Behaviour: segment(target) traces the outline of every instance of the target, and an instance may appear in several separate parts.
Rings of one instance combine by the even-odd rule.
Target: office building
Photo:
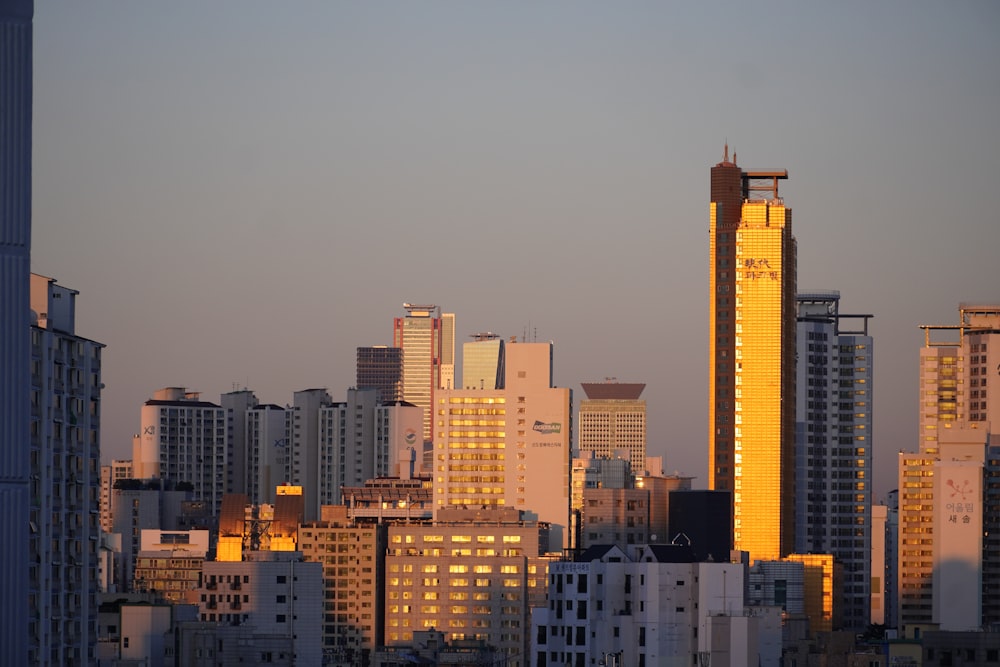
[[[638,383],[620,383],[611,378],[602,383],[580,383],[587,398],[580,402],[578,425],[578,452],[592,451],[599,456],[608,457],[614,456],[616,451],[628,451],[633,471],[642,472],[646,466],[647,427],[646,422],[646,402],[639,398],[646,384]]]
[[[797,337],[796,456],[797,479],[795,509],[796,553],[830,553],[843,567],[844,597],[840,600],[843,626],[835,628],[863,632],[871,622],[872,474],[872,452],[873,340],[868,331],[869,314],[844,314],[840,310],[840,293],[835,291],[815,291],[797,294]]]
[[[210,548],[209,530],[165,531],[154,529],[142,529],[140,539],[140,550],[137,555],[132,590],[141,593],[154,593],[160,598],[171,603],[182,603],[186,598],[186,592],[197,587],[202,573],[202,566]]]
[[[3,448],[0,467],[0,560],[4,565],[0,574],[0,597],[9,602],[0,609],[0,664],[22,664],[28,660],[29,536],[30,420],[30,343],[27,316],[30,306],[30,274],[32,143],[32,34],[33,2],[29,0],[11,0],[0,4],[0,62],[4,63],[0,75],[0,277],[0,388],[0,442]]]
[[[552,343],[513,343],[506,346],[507,377],[504,390],[440,390],[436,404],[433,471],[435,511],[451,507],[510,507],[531,512],[552,526],[550,550],[557,551],[569,546],[571,438],[571,390],[552,386]]]
[[[415,305],[404,303],[407,316],[394,319],[394,331],[393,346],[403,350],[403,400],[424,409],[423,438],[426,442],[432,441],[431,409],[435,402],[436,393],[443,388],[454,387],[454,334],[455,318],[453,314],[441,314],[439,306],[433,305]]]
[[[222,497],[231,487],[233,479],[231,446],[226,409],[216,404],[201,400],[199,393],[186,391],[184,387],[169,387],[158,390],[143,406],[141,412],[141,433],[133,438],[133,473],[137,479],[163,479],[174,485],[180,483],[189,484],[193,490],[194,499],[207,502],[216,516],[221,505]]]
[[[1000,588],[1000,557],[997,553],[1000,503],[996,491],[985,487],[1000,463],[996,458],[996,424],[1000,424],[1000,373],[1000,304],[959,304],[959,322],[952,325],[921,325],[926,337],[920,352],[919,452],[899,454],[898,571],[897,588],[900,635],[909,638],[930,627],[945,630],[965,630],[971,623],[966,614],[943,614],[940,604],[964,590],[963,610],[977,609],[981,619],[973,627],[987,627],[999,621],[1000,605],[993,601]],[[938,567],[944,557],[956,550],[955,558],[966,558],[977,549],[973,540],[985,540],[978,559],[970,560],[964,570],[980,579],[978,595],[968,596],[969,584],[955,569]],[[973,475],[968,467],[980,470]]]
[[[463,381],[461,387],[455,388],[472,389],[484,389],[491,390],[504,388],[505,376],[505,344],[503,338],[491,332],[484,332],[471,335],[474,340],[463,343],[462,371]]]
[[[748,551],[752,559],[776,559],[794,549],[794,488],[796,243],[792,234],[791,213],[778,193],[778,182],[787,178],[787,171],[744,171],[729,157],[727,145],[723,160],[711,169],[710,242],[709,443],[709,488],[732,491],[734,541],[737,549]]]
[[[28,545],[30,554],[29,581],[28,664],[48,665],[83,663],[94,660],[96,643],[100,523],[100,441],[101,357],[103,345],[75,334],[76,291],[56,284],[56,280],[32,273],[31,282],[30,427],[31,492]]]
[[[388,550],[385,561],[385,644],[391,647],[413,643],[415,631],[436,628],[448,633],[449,639],[480,639],[506,655],[506,665],[513,667],[529,665],[528,655],[531,607],[545,605],[546,558],[541,557],[548,541],[546,524],[526,518],[525,513],[512,508],[493,507],[485,509],[465,509],[449,508],[439,511],[433,524],[389,524],[388,529]]]
[[[400,347],[377,346],[357,347],[356,380],[357,389],[375,388],[379,393],[379,400],[384,403],[391,403],[403,400],[403,351]]]
[[[729,491],[692,490],[689,478],[686,487],[668,491],[668,529],[658,541],[662,543],[670,541],[689,545],[696,560],[703,561],[728,562],[732,548],[731,511],[731,500]]]

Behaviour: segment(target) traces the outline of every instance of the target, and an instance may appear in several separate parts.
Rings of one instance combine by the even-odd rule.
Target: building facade
[[[552,529],[549,550],[558,551],[569,545],[571,450],[571,393],[569,389],[552,387],[552,343],[516,343],[506,346],[507,375],[505,388],[501,390],[441,390],[436,404],[433,472],[435,510],[459,507],[510,507],[535,513],[539,520],[551,523]]]
[[[744,171],[728,158],[728,145],[722,162],[711,169],[710,243],[709,488],[732,491],[734,540],[737,548],[749,552],[752,559],[775,559],[794,549],[794,445],[796,242],[792,234],[791,213],[778,194],[778,180],[787,179],[787,171]]]
[[[455,388],[470,389],[504,389],[505,375],[505,343],[502,337],[491,332],[484,332],[471,335],[474,340],[463,343],[462,371],[463,379],[461,386]]]
[[[796,553],[830,553],[843,567],[842,629],[863,632],[871,622],[872,477],[873,339],[868,333],[869,316],[840,313],[840,293],[833,290],[797,294],[797,342],[796,459],[797,475],[795,513]]]
[[[4,565],[0,580],[0,596],[9,601],[0,612],[0,663],[15,665],[28,661],[29,529],[30,433],[30,335],[29,328],[30,280],[32,143],[33,5],[32,0],[13,0],[0,5],[0,23],[5,27],[0,36],[0,62],[4,63],[0,76],[0,242],[0,384],[0,438],[3,448],[0,464],[0,558]]]
[[[357,389],[373,388],[379,391],[379,400],[384,403],[389,403],[403,400],[403,351],[400,347],[379,346],[357,347],[356,376],[356,385]]]
[[[581,383],[586,398],[580,404],[577,428],[579,452],[589,451],[604,457],[614,457],[617,451],[623,450],[628,452],[633,471],[643,471],[646,467],[647,428],[646,423],[646,402],[639,398],[646,385],[639,383],[621,383],[611,380],[601,383]]]
[[[97,606],[100,524],[100,417],[102,344],[78,336],[75,332],[75,291],[58,285],[54,280],[34,273],[31,277],[31,306],[34,322],[30,332],[31,347],[30,424],[31,497],[29,523],[31,531],[28,543],[31,559],[28,574],[29,587],[29,664],[58,665],[93,661],[96,649]]]
[[[137,479],[162,479],[174,484],[183,482],[192,486],[194,499],[207,502],[216,516],[221,506],[222,496],[230,490],[234,478],[232,468],[232,443],[229,433],[226,409],[216,404],[202,400],[198,392],[188,392],[184,387],[169,387],[158,390],[143,406],[141,412],[141,433],[135,436],[133,442],[133,473]]]
[[[454,386],[454,334],[455,318],[453,314],[442,314],[439,305],[413,305],[405,302],[406,316],[394,319],[394,329],[393,346],[403,350],[403,400],[424,409],[423,440],[430,442],[433,436],[432,411],[436,394],[442,388]]]

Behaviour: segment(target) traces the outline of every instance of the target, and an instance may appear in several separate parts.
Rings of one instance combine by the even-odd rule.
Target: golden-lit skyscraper
[[[752,560],[780,558],[794,549],[794,490],[796,242],[792,234],[791,213],[778,193],[778,181],[787,179],[787,170],[743,171],[730,156],[727,145],[723,161],[711,169],[710,241],[709,470],[710,489],[731,491],[733,500],[734,548],[749,551]]]
[[[404,303],[408,315],[394,319],[394,331],[393,346],[403,350],[402,367],[402,399],[424,409],[423,441],[432,440],[431,410],[436,392],[441,389],[454,387],[454,347],[455,315],[451,313],[442,313],[437,305],[415,305]]]

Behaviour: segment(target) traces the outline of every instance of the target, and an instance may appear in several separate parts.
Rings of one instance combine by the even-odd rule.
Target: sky
[[[780,192],[793,212],[800,290],[840,290],[842,312],[874,314],[874,499],[895,487],[897,452],[917,449],[917,362],[923,324],[955,324],[959,302],[1000,302],[1000,221],[996,204],[1000,160],[1000,5],[989,0],[809,3],[535,2],[267,2],[255,0],[163,3],[39,0],[34,13],[33,270],[77,291],[77,334],[106,344],[103,358],[102,459],[129,458],[143,403],[160,387],[183,386],[217,403],[220,394],[246,386],[265,403],[291,403],[293,391],[325,386],[338,401],[354,383],[356,347],[392,343],[392,317],[403,316],[402,302],[437,304],[455,314],[459,344],[479,330],[555,343],[555,382],[582,398],[581,381],[646,382],[649,454],[664,456],[666,471],[695,476],[694,487],[707,487],[709,172],[728,144],[743,169],[788,169]]]

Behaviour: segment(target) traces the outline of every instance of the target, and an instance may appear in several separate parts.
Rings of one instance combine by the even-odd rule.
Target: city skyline
[[[356,347],[391,343],[387,323],[403,301],[436,303],[456,316],[458,342],[479,330],[555,343],[555,384],[583,397],[578,385],[611,376],[646,385],[650,453],[707,488],[708,174],[727,141],[748,169],[782,166],[791,176],[782,191],[795,211],[800,290],[837,289],[854,310],[871,313],[875,354],[874,457],[876,502],[895,485],[896,452],[917,450],[919,325],[951,321],[958,302],[996,302],[999,278],[993,254],[1000,237],[991,195],[1000,163],[1000,75],[988,66],[1000,59],[1000,9],[984,3],[950,7],[929,3],[798,8],[763,6],[731,28],[720,28],[718,4],[684,9],[646,5],[626,11],[598,4],[365,6],[304,4],[291,13],[263,4],[174,4],[167,8],[52,2],[35,8],[33,270],[72,286],[87,299],[79,327],[105,344],[101,458],[129,458],[142,404],[161,386],[186,386],[210,399],[244,385],[266,402],[287,403],[296,390],[324,385],[336,397],[354,383]]]

